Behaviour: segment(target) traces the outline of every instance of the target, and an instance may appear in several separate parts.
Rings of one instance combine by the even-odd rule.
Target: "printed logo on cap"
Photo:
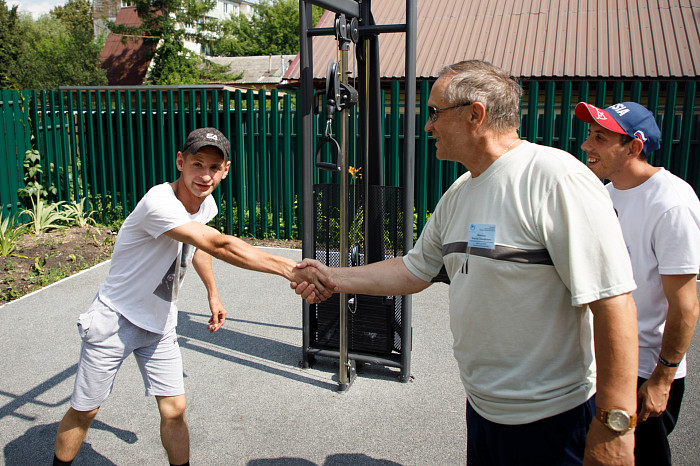
[[[624,115],[630,111],[631,110],[624,105],[625,104],[619,103],[609,107],[612,109],[620,116]]]
[[[647,138],[642,130],[638,130],[634,133],[635,137],[636,137],[640,139],[644,142],[648,141],[647,140]]]
[[[607,118],[606,114],[603,111],[596,107],[594,107],[597,113],[597,120],[606,120]]]
[[[209,139],[216,141],[218,141],[218,136],[212,133],[206,133],[206,138]]]

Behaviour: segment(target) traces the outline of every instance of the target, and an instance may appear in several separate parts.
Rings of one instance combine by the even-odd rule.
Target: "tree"
[[[211,45],[215,55],[230,56],[250,56],[274,54],[296,54],[299,50],[299,5],[297,0],[262,0],[254,7],[255,13],[251,19],[243,15],[233,16],[222,24],[223,35]],[[314,24],[319,20],[324,10],[314,5],[312,20]]]
[[[94,35],[93,23],[92,6],[89,0],[68,0],[64,6],[56,6],[49,14],[62,22],[67,28],[70,35],[77,41],[85,44],[93,42],[95,38]]]
[[[113,22],[106,23],[111,31],[125,36],[124,40],[129,40],[129,35],[142,38],[145,45],[151,48],[152,67],[147,79],[150,84],[160,85],[183,84],[198,84],[204,75],[211,76],[221,72],[215,69],[196,54],[185,48],[185,40],[204,45],[218,32],[218,21],[206,17],[206,13],[215,7],[217,0],[136,0],[134,4],[141,23],[140,26],[117,25]]]
[[[92,9],[88,0],[68,0],[64,6],[54,8],[49,15],[43,15],[36,22],[28,15],[22,15],[15,23],[12,34],[19,38],[14,59],[7,68],[4,85],[21,89],[48,90],[69,85],[103,85],[107,83],[105,71],[100,68],[99,56],[101,45],[95,41],[92,26]]]
[[[17,59],[20,48],[20,37],[17,33],[17,27],[19,19],[17,11],[17,4],[9,10],[5,0],[0,0],[0,44],[3,44],[0,48],[0,87],[5,87],[8,76],[8,70],[12,68]]]

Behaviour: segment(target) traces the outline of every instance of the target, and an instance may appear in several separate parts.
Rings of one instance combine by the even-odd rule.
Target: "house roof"
[[[150,62],[146,57],[147,52],[150,51],[150,47],[144,45],[142,38],[127,38],[125,42],[122,41],[123,36],[118,34],[110,33],[100,55],[101,67],[107,70],[108,85],[141,85],[145,78]],[[124,7],[118,13],[115,23],[131,26],[139,26],[141,22],[137,15],[135,7]]]
[[[207,60],[217,64],[227,66],[231,75],[237,75],[243,72],[243,76],[237,80],[228,81],[227,84],[231,84],[243,87],[257,87],[270,83],[273,87],[280,83],[282,77],[292,61],[297,56],[293,55],[267,55],[265,56],[237,57],[206,57]]]
[[[417,0],[417,53],[416,74],[418,79],[434,78],[442,66],[467,59],[481,59],[492,63],[521,78],[634,78],[638,79],[693,78],[700,76],[700,1],[693,0]],[[379,35],[381,77],[387,79],[396,79],[404,77],[405,33]],[[324,36],[313,38],[314,79],[324,79],[328,62],[336,59],[337,47],[333,37]],[[405,24],[405,0],[374,0],[372,10],[376,24]],[[297,56],[284,78],[296,81],[299,77],[299,60]],[[333,27],[335,15],[327,11],[316,27]],[[353,77],[355,63],[351,58],[350,68]]]

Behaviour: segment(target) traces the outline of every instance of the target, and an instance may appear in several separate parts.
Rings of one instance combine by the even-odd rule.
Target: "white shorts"
[[[111,392],[117,372],[125,358],[133,353],[141,371],[147,396],[175,396],[184,394],[184,386],[182,360],[175,329],[165,334],[153,333],[137,327],[120,314],[107,306],[96,297],[87,312],[79,316],[77,324],[81,339],[83,339],[73,393],[70,400],[71,407],[78,411],[88,411],[98,408],[107,398]]]

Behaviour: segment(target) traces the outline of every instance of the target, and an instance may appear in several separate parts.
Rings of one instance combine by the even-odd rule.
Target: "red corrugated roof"
[[[488,61],[510,72],[513,76],[525,78],[695,78],[700,76],[700,0],[418,0],[417,63],[416,75],[419,79],[435,77],[443,65],[474,58]],[[380,67],[383,78],[394,79],[404,77],[405,34],[381,34],[380,39]],[[314,77],[324,80],[328,61],[336,59],[337,49],[334,37],[314,37],[313,43]],[[376,24],[405,23],[405,0],[375,0],[372,6]],[[299,63],[296,59],[285,76],[286,79],[299,79]],[[334,15],[326,12],[317,27],[333,27]],[[354,71],[352,59],[349,68]]]
[[[101,67],[107,70],[108,85],[142,85],[150,62],[144,55],[151,49],[144,45],[141,38],[127,38],[126,42],[122,42],[123,35],[110,33],[100,55]],[[126,7],[119,10],[115,23],[131,26],[139,26],[141,22],[134,7]]]

